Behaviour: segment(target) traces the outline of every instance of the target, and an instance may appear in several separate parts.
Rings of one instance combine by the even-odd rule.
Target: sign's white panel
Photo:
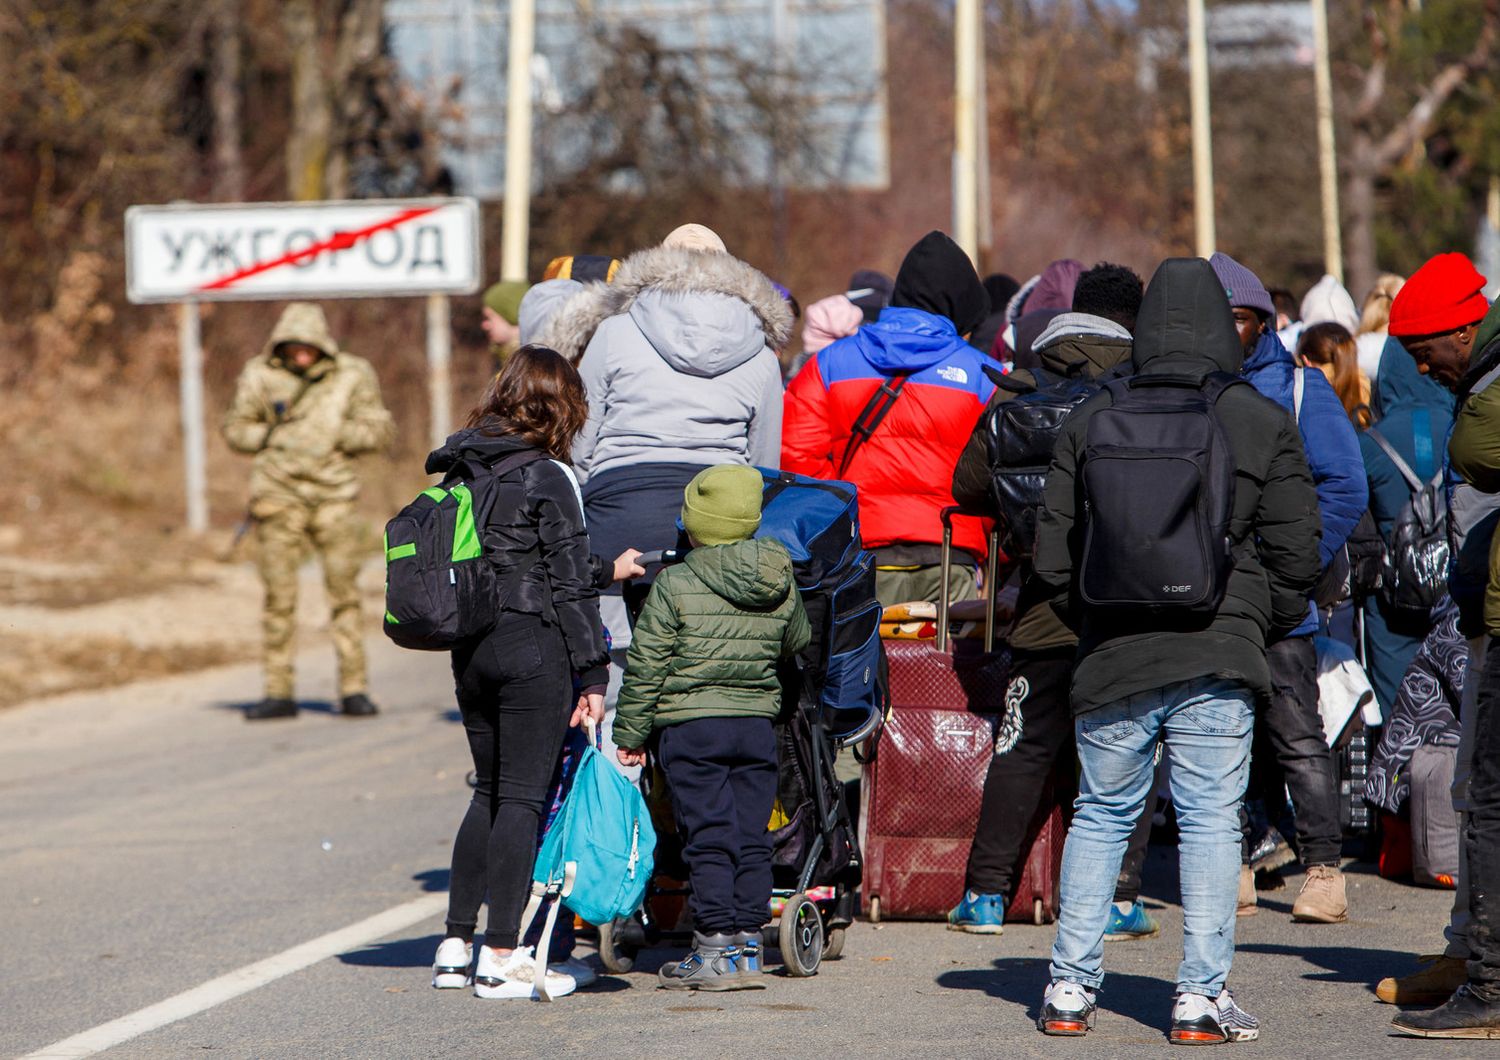
[[[479,288],[482,270],[478,205],[472,198],[204,205],[134,206],[126,211],[127,297],[133,303],[474,293]]]

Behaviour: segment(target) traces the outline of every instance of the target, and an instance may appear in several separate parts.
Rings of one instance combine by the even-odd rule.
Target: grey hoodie
[[[781,373],[775,350],[788,342],[792,324],[790,309],[765,276],[729,255],[658,247],[636,253],[623,263],[612,284],[593,284],[562,307],[538,339],[577,362],[589,395],[590,416],[572,451],[580,478],[635,464],[680,463],[709,465],[728,462],[779,467],[782,403]]]

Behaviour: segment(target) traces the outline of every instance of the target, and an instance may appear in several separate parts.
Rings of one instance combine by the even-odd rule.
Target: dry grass
[[[92,638],[78,643],[63,639],[6,633],[4,654],[0,656],[0,707],[11,706],[40,696],[109,687],[133,681],[169,676],[245,660],[254,656],[253,646],[207,643],[141,647],[122,638]]]

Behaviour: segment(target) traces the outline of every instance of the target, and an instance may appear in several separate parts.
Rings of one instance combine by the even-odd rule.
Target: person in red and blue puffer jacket
[[[877,321],[824,348],[808,361],[786,390],[782,431],[782,470],[816,477],[852,481],[858,488],[863,545],[877,554],[877,596],[883,605],[938,598],[940,576],[941,510],[955,504],[950,485],[957,460],[995,386],[982,369],[1000,370],[999,364],[964,339],[989,312],[989,298],[968,256],[946,235],[935,230],[921,239],[905,256],[889,302]],[[975,569],[986,557],[987,526],[979,518],[961,517],[954,521],[953,600],[975,595]],[[864,440],[856,442],[855,426],[882,386],[897,393],[886,414]]]

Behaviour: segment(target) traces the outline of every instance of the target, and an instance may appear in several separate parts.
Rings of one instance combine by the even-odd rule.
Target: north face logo
[[[948,381],[966,385],[968,381],[968,376],[966,370],[960,367],[951,365],[938,368],[935,374]]]

